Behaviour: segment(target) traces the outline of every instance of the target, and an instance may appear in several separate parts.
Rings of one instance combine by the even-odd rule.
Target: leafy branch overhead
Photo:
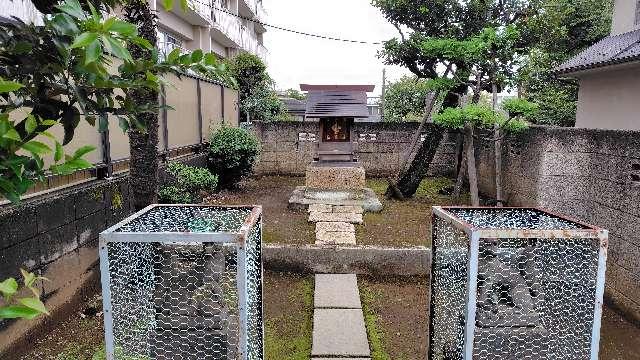
[[[83,157],[96,147],[84,145],[72,154],[64,154],[63,146],[70,143],[79,124],[83,120],[103,131],[107,129],[110,114],[118,119],[120,127],[125,131],[133,127],[145,132],[145,124],[139,120],[138,114],[157,113],[160,107],[156,102],[142,102],[133,95],[131,90],[142,89],[158,90],[163,85],[171,86],[162,78],[166,73],[178,74],[192,73],[232,86],[236,84],[225,63],[217,59],[212,53],[206,54],[199,50],[185,55],[176,50],[161,60],[154,45],[140,36],[135,25],[114,17],[105,16],[106,12],[94,8],[91,2],[86,3],[88,11],[76,0],[67,0],[51,8],[51,15],[44,18],[44,26],[21,23],[0,23],[0,194],[16,203],[25,192],[37,182],[43,180],[47,172],[63,175],[93,166]],[[150,51],[151,57],[144,59],[133,58],[128,47],[132,45]],[[51,129],[58,126],[64,128],[64,137],[60,142],[52,134]],[[46,168],[45,162],[53,165]]]

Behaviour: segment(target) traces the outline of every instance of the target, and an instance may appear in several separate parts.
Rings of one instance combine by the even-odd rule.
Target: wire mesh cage
[[[430,306],[429,359],[447,360],[460,359],[597,359],[606,263],[608,231],[535,208],[433,207],[432,251]]]
[[[106,352],[108,360],[194,360],[263,359],[262,267],[261,248],[261,207],[231,207],[191,205],[151,205],[101,233],[99,247],[103,297]]]

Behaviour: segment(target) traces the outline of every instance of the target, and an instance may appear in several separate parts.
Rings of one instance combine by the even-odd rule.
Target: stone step
[[[356,239],[355,232],[332,232],[320,231],[316,233],[316,239],[315,243],[319,245],[330,245],[334,244],[339,245],[339,244],[346,245],[356,245]]]
[[[315,229],[316,233],[321,232],[355,232],[355,228],[353,224],[345,222],[317,222]]]
[[[333,206],[332,211],[332,212],[337,213],[357,213],[362,214],[363,212],[363,207],[361,206],[350,206],[346,205],[344,206]]]
[[[362,310],[360,309],[322,309],[318,308],[314,310],[313,330],[312,357],[369,357],[370,353]]]
[[[363,224],[363,217],[361,213],[351,213],[347,212],[343,213],[337,213],[315,212],[309,212],[309,222],[344,222],[358,224]]]
[[[314,308],[356,309],[361,308],[361,305],[357,283],[357,278],[355,274],[315,274]]]
[[[324,204],[310,204],[308,208],[308,213],[314,212],[329,213],[333,212],[333,207],[332,205]]]

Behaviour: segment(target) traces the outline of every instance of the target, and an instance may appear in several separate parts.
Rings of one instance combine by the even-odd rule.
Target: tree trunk
[[[130,185],[135,209],[139,210],[149,205],[157,202],[158,174],[158,159],[157,155],[158,137],[158,117],[157,113],[143,113],[138,116],[138,121],[145,126],[144,130],[133,128],[129,130],[130,160]],[[152,12],[146,0],[134,0],[126,3],[123,11],[126,20],[136,25],[141,36],[153,44],[157,44],[156,25],[156,17]],[[148,89],[137,89],[131,91],[128,95],[137,102],[158,105],[158,92]],[[151,58],[151,52],[131,43],[128,48],[134,59],[147,59]]]
[[[494,143],[495,165],[495,175],[496,197],[496,207],[503,207],[502,184],[502,161],[501,150],[502,146],[500,138],[500,128],[498,124],[494,124],[494,138],[496,139]],[[497,86],[494,80],[492,83],[492,96],[493,110],[497,110],[498,95]]]
[[[471,200],[473,206],[479,206],[479,195],[477,177],[474,143],[474,130],[472,124],[465,124],[465,141],[467,149],[466,153],[467,157],[466,161],[467,163],[467,174],[469,179]]]
[[[455,186],[454,185],[453,198],[457,201],[460,197],[464,183],[464,178],[466,173],[467,159],[466,155],[468,151],[467,148],[468,142],[463,140],[462,143],[463,143],[462,152],[462,156],[459,162]]]
[[[444,128],[434,124],[427,128],[425,139],[416,154],[412,162],[407,170],[400,178],[397,184],[397,187],[406,199],[413,196],[417,190],[420,184],[427,174],[431,163],[439,146],[444,134]]]

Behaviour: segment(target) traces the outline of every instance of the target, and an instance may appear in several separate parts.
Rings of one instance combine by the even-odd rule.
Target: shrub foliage
[[[173,162],[168,165],[167,170],[174,178],[174,184],[162,188],[159,192],[159,200],[163,203],[192,203],[200,200],[203,192],[214,192],[218,183],[218,177],[205,168],[193,167],[177,162]]]
[[[208,161],[210,170],[219,175],[219,188],[234,188],[241,179],[250,174],[260,151],[258,140],[250,133],[246,130],[238,128],[223,127],[215,132],[211,137]]]

